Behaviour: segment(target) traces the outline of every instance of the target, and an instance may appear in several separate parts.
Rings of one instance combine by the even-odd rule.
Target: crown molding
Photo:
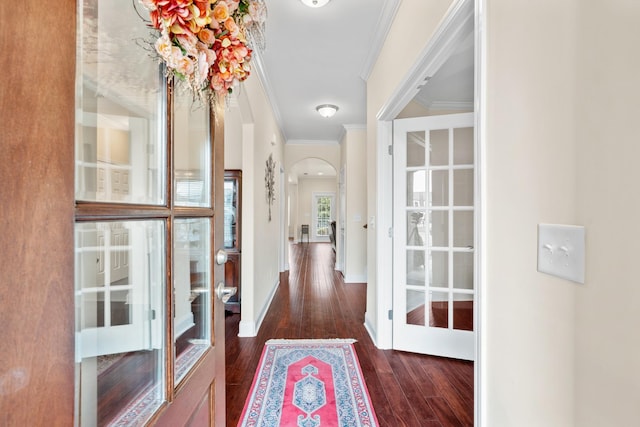
[[[367,81],[371,73],[380,53],[391,27],[392,23],[399,8],[401,0],[389,0],[383,2],[383,7],[375,27],[376,29],[375,35],[366,58],[361,68],[359,75],[365,81]]]
[[[338,139],[340,146],[343,142],[346,136],[347,132],[352,131],[365,130],[366,132],[366,124],[344,124],[341,130],[340,135]]]
[[[253,67],[261,82],[269,104],[273,113],[277,124],[284,139],[287,140],[286,134],[284,130],[283,121],[270,81],[266,73],[260,52],[257,49],[252,52],[252,57],[251,62],[253,63]]]

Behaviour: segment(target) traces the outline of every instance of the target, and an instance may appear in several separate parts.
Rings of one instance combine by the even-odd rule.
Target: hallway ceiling
[[[299,0],[267,1],[268,13],[266,32],[266,49],[259,56],[260,66],[258,70],[287,143],[338,143],[344,130],[343,125],[364,124],[366,120],[366,79],[386,34],[384,30],[390,23],[399,0],[332,0],[325,7],[313,8],[306,6]],[[315,106],[326,103],[338,105],[339,111],[331,118],[321,117],[315,110]]]
[[[366,121],[366,81],[382,47],[400,0],[333,0],[321,8],[309,8],[299,0],[267,1],[268,13],[266,32],[266,49],[256,56],[256,70],[264,85],[286,143],[338,143],[343,134],[345,125],[364,125]],[[469,108],[473,100],[473,33],[461,46],[423,88],[414,100],[427,108]],[[322,117],[314,110],[318,104],[336,104],[340,110],[331,118]]]

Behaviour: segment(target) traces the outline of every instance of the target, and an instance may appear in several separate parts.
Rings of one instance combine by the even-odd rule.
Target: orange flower
[[[222,22],[226,21],[229,17],[229,10],[227,5],[224,1],[220,1],[214,6],[213,13],[213,17],[216,21],[221,22]]]
[[[204,43],[209,46],[211,46],[215,41],[215,35],[213,31],[207,28],[203,28],[198,34],[198,38]]]
[[[224,25],[227,30],[228,30],[230,35],[234,37],[237,37],[240,31],[240,29],[233,18],[229,17],[226,21],[225,19]]]
[[[171,71],[187,82],[195,92],[212,91],[219,95],[230,93],[235,85],[247,78],[250,73],[251,50],[247,46],[244,29],[264,22],[266,11],[261,3],[254,0],[139,0],[149,11],[152,26],[159,30],[161,34],[155,45],[156,50]]]

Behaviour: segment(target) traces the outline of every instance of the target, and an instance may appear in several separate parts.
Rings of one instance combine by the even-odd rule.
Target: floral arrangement
[[[266,14],[266,9],[263,0],[139,0],[149,12],[151,20],[150,26],[160,31],[160,35],[155,42],[155,50],[166,65],[168,73],[176,76],[185,81],[195,94],[215,102],[217,96],[223,97],[232,91],[234,86],[243,81],[249,76],[252,51],[247,40],[249,38],[261,43]]]

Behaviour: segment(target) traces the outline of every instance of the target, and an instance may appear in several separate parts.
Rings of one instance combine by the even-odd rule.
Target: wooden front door
[[[206,160],[210,182],[209,201],[197,207],[176,204],[173,165],[185,160],[175,158],[175,147],[185,147],[168,130],[175,117],[161,70],[156,70],[158,79],[138,79],[146,70],[138,60],[149,56],[145,50],[119,58],[121,43],[135,48],[138,31],[149,34],[128,1],[62,0],[52,9],[35,0],[25,0],[8,7],[0,7],[0,38],[6,61],[5,77],[0,83],[0,112],[4,125],[0,137],[0,222],[4,231],[0,235],[0,321],[4,327],[0,330],[0,426],[50,425],[55,426],[90,425],[105,413],[99,402],[78,402],[82,392],[96,396],[106,385],[80,374],[84,358],[87,372],[128,367],[119,361],[155,357],[151,366],[158,369],[160,403],[147,418],[147,424],[179,426],[224,425],[224,356],[223,309],[213,292],[214,284],[223,277],[223,266],[216,264],[211,254],[222,245],[223,122],[222,111],[213,112],[209,133],[210,154]],[[187,258],[188,302],[193,321],[180,335],[176,330],[174,278],[177,244],[186,240],[195,243]],[[141,325],[132,344],[122,347],[117,337],[83,350],[84,341],[102,341],[102,332],[113,333]],[[152,92],[135,89],[154,80],[161,97],[154,121],[148,121],[151,110],[141,107],[142,97]],[[185,372],[177,372],[176,361],[185,342],[205,348],[188,364]],[[206,239],[173,238],[177,228],[195,231],[200,222],[209,230]],[[98,43],[82,53],[90,57],[76,61],[77,39],[82,44],[92,40]],[[24,37],[41,32],[43,28],[56,28],[54,37]],[[208,304],[210,323],[198,322]],[[82,405],[96,411],[83,421]],[[137,400],[114,389],[118,400]],[[156,200],[144,199],[147,189],[160,197]],[[97,334],[83,334],[82,322]],[[105,233],[109,233],[109,245],[99,244]],[[198,244],[208,241],[209,255]],[[208,263],[209,271],[206,283],[202,281]],[[121,375],[122,384],[134,376]],[[163,175],[153,175],[162,167]],[[161,142],[151,147],[150,140]],[[98,25],[100,17],[109,18]]]
[[[225,359],[224,304],[215,294],[215,286],[225,280],[225,266],[216,262],[212,255],[213,274],[210,300],[213,306],[213,322],[211,326],[212,335],[210,348],[203,358],[181,382],[173,395],[173,400],[161,413],[153,425],[170,427],[177,426],[225,426]],[[223,119],[223,109],[219,108],[216,112],[218,119],[212,119],[212,160],[213,178],[212,182],[214,214],[213,219],[213,237],[212,254],[224,247],[223,236],[223,211],[224,159],[223,144],[224,140]]]

